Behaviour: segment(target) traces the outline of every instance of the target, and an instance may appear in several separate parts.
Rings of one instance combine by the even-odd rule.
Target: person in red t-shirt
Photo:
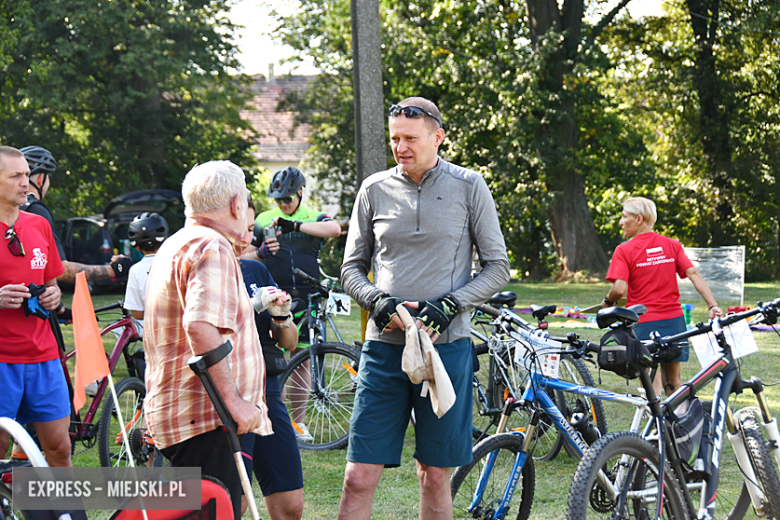
[[[0,417],[10,417],[21,423],[32,422],[35,428],[50,466],[71,466],[69,430],[70,418],[69,396],[59,357],[58,347],[47,319],[25,313],[25,300],[32,301],[28,284],[44,285],[45,289],[37,298],[39,307],[52,312],[60,306],[61,293],[55,280],[64,271],[49,224],[43,217],[20,211],[19,207],[26,202],[29,185],[29,167],[22,153],[14,148],[0,145],[0,232],[6,241],[0,248],[0,322],[0,379],[4,384],[4,396],[0,403]],[[9,446],[9,435],[3,432],[0,436],[0,457],[4,456]]]
[[[627,293],[627,305],[641,304],[647,306],[647,312],[641,318],[634,330],[639,339],[649,339],[651,331],[657,331],[664,336],[686,331],[676,276],[689,278],[707,304],[710,319],[723,314],[704,279],[688,258],[679,241],[655,233],[651,230],[657,219],[656,204],[650,200],[640,197],[628,198],[624,203],[620,225],[626,238],[632,239],[616,247],[606,279],[613,283],[601,307],[610,307]],[[689,359],[688,348],[684,348],[679,357],[671,362],[662,364],[654,382],[655,393],[660,396],[662,385],[668,395],[681,385],[681,364]]]

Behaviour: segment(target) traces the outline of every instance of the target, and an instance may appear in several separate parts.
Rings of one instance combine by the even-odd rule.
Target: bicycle
[[[600,435],[591,423],[587,411],[580,411],[570,417],[565,415],[547,391],[564,392],[590,399],[609,400],[637,408],[631,428],[636,429],[647,411],[647,400],[643,397],[621,394],[560,380],[552,370],[544,374],[541,367],[541,357],[566,353],[576,359],[598,351],[600,347],[571,333],[564,338],[553,338],[543,330],[536,329],[507,309],[497,309],[484,305],[477,308],[486,314],[496,317],[494,324],[515,342],[514,362],[527,367],[528,377],[521,399],[508,398],[504,403],[497,434],[483,440],[474,446],[472,463],[458,468],[452,473],[450,483],[455,518],[502,519],[508,516],[514,495],[519,494],[521,498],[516,502],[517,520],[525,520],[529,516],[533,500],[535,468],[533,456],[535,447],[536,429],[540,427],[541,417],[546,416],[573,452],[580,457]],[[508,419],[517,408],[525,408],[530,414],[526,430],[504,433]],[[624,316],[611,313],[603,316],[599,323],[605,327],[621,320]]]
[[[526,370],[512,362],[515,340],[506,334],[497,322],[480,320],[481,311],[475,310],[475,321],[477,325],[490,324],[491,332],[488,337],[472,327],[472,335],[482,342],[475,347],[477,356],[488,354],[487,370],[483,369],[484,363],[480,363],[480,369],[474,376],[473,433],[476,443],[488,436],[492,428],[498,426],[506,400],[511,397],[516,401],[523,392],[522,386],[528,376]],[[601,402],[585,396],[571,398],[572,394],[550,389],[548,393],[555,401],[566,417],[570,418],[577,414],[587,414],[603,435],[608,431],[606,416]],[[551,418],[544,414],[540,418],[533,441],[535,445],[534,458],[538,460],[552,460],[564,446],[570,456],[577,455],[553,425]],[[564,353],[561,358],[562,374],[559,378],[581,385],[596,386],[584,361]],[[516,294],[512,292],[502,292],[493,296],[487,303],[492,308],[513,308],[516,300]],[[545,330],[548,325],[544,318],[557,310],[555,305],[541,306],[531,305],[532,314],[537,320],[537,330]],[[518,413],[510,416],[507,428],[511,430],[524,431],[529,419],[518,408]],[[530,331],[531,325],[522,320]]]
[[[348,441],[349,426],[357,384],[357,372],[359,364],[360,352],[356,347],[344,343],[333,321],[328,303],[330,295],[329,289],[296,267],[295,274],[316,291],[308,296],[306,327],[309,334],[309,347],[293,356],[289,361],[285,370],[279,376],[280,386],[283,390],[283,398],[294,426],[306,418],[313,439],[309,441],[298,439],[300,449],[322,450],[344,448]],[[326,320],[337,335],[338,342],[327,342]]]
[[[780,481],[751,407],[733,414],[728,404],[729,395],[749,388],[755,395],[770,438],[777,439],[777,427],[769,412],[761,381],[756,378],[743,379],[731,345],[727,341],[723,328],[758,314],[771,325],[777,322],[779,299],[767,304],[760,304],[754,309],[713,320],[686,332],[662,338],[655,334],[652,340],[644,342],[651,350],[661,351],[693,336],[713,332],[720,350],[713,360],[662,402],[654,393],[651,378],[644,369],[639,371],[640,380],[648,397],[651,419],[640,434],[621,432],[611,434],[597,441],[579,463],[570,493],[568,518],[572,520],[596,516],[653,518],[657,515],[676,520],[696,514],[701,519],[724,516],[730,520],[741,519],[751,504],[759,515],[771,518],[780,514]],[[700,446],[700,456],[692,467],[683,463],[673,432],[675,413],[683,404],[692,402],[697,392],[711,381],[715,382],[711,421],[704,429]],[[744,482],[735,501],[731,502],[718,486],[725,435],[731,442]],[[692,495],[699,495],[699,508],[693,502]],[[722,512],[726,515],[716,515],[716,506]],[[775,444],[773,450],[780,461]]]

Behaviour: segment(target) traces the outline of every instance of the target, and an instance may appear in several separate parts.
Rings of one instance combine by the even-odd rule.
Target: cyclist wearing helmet
[[[139,334],[143,332],[144,305],[149,274],[156,252],[167,237],[169,233],[167,221],[157,213],[144,212],[134,218],[129,226],[128,235],[131,245],[145,256],[131,267],[129,271],[124,303],[125,309],[129,310],[134,318],[139,322]]]
[[[338,237],[342,228],[326,214],[312,209],[302,204],[303,190],[306,181],[302,173],[296,167],[288,167],[274,174],[269,189],[268,196],[276,201],[278,207],[260,214],[257,218],[253,243],[258,248],[250,247],[245,258],[251,258],[255,255],[262,260],[281,289],[289,293],[293,299],[300,299],[305,302],[307,297],[313,290],[295,278],[294,269],[299,268],[317,280],[320,278],[318,260],[320,250],[324,239]],[[304,422],[305,407],[300,407],[300,412],[293,418],[300,428],[298,435],[301,440],[312,440]],[[277,237],[264,240],[263,229],[275,225]],[[305,333],[299,340],[299,347],[290,351],[290,357],[309,342]],[[307,377],[309,373],[305,374],[302,366],[301,377]]]
[[[114,255],[110,265],[90,265],[73,262],[67,260],[59,237],[54,226],[54,219],[51,211],[42,201],[51,186],[51,174],[56,170],[56,162],[50,152],[42,147],[32,145],[20,149],[28,163],[30,169],[29,184],[30,188],[27,197],[27,203],[19,209],[42,216],[50,223],[56,244],[65,272],[58,277],[58,281],[74,283],[76,274],[83,271],[89,281],[126,276],[132,260],[122,255]],[[61,316],[67,310],[63,307],[58,311]]]

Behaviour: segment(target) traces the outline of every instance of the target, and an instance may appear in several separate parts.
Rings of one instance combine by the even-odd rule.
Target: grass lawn
[[[345,458],[345,450],[323,452],[303,451],[305,519],[331,519],[335,517],[340,498]],[[419,496],[413,456],[414,444],[414,429],[410,427],[407,432],[401,468],[385,470],[375,497],[373,519],[408,519],[417,517]],[[536,489],[532,517],[536,519],[557,519],[565,517],[569,487],[577,463],[562,452],[556,460],[536,463]],[[531,304],[587,307],[601,301],[610,286],[606,283],[568,284],[524,283],[511,285],[508,289],[518,293],[518,306],[523,307]],[[760,348],[760,352],[745,359],[741,370],[744,377],[757,376],[767,383],[776,383],[780,378],[780,367],[777,362],[780,351],[780,339],[772,332],[756,332],[755,336]],[[745,304],[754,304],[758,301],[769,301],[780,295],[780,283],[746,284]],[[594,378],[602,387],[618,392],[631,393],[636,391],[637,381],[626,382],[612,374],[592,369]],[[358,307],[354,305],[351,317],[337,317],[336,323],[346,342],[359,339],[360,320]],[[627,430],[632,411],[618,405],[605,404],[610,431]],[[96,449],[85,450],[80,444],[76,449],[75,466],[99,466]],[[774,414],[780,413],[780,393],[773,387],[766,387],[767,396]],[[118,293],[94,296],[95,307],[114,302],[123,296]],[[694,354],[684,368],[683,378],[691,377],[700,368]],[[706,308],[702,301],[692,302],[696,307],[693,315],[694,321],[706,320]],[[582,328],[573,330],[592,340],[597,340],[602,333],[597,329]],[[727,485],[735,486],[740,485],[737,471],[731,463],[732,471],[724,477]],[[739,396],[731,402],[735,409],[752,404],[750,396]],[[116,381],[127,374],[124,364],[121,360],[114,375]],[[261,517],[267,518],[259,490],[255,487]],[[63,326],[66,341],[72,348],[72,329]],[[723,308],[739,302],[719,302]],[[93,517],[109,518],[105,512]],[[65,294],[65,303],[69,303],[71,295]],[[724,457],[731,456],[728,449]],[[754,517],[751,510],[747,517]],[[554,321],[550,328],[557,327]]]

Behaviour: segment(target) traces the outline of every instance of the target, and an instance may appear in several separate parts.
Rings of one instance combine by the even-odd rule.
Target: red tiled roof
[[[254,154],[260,162],[297,162],[301,160],[308,146],[308,139],[312,132],[311,126],[307,124],[294,125],[294,114],[290,112],[277,112],[276,108],[287,92],[294,90],[306,90],[313,79],[313,76],[284,76],[275,78],[269,81],[262,75],[257,75],[250,90],[256,94],[245,109],[240,111],[241,117],[250,122],[259,135],[257,142],[257,149]]]

